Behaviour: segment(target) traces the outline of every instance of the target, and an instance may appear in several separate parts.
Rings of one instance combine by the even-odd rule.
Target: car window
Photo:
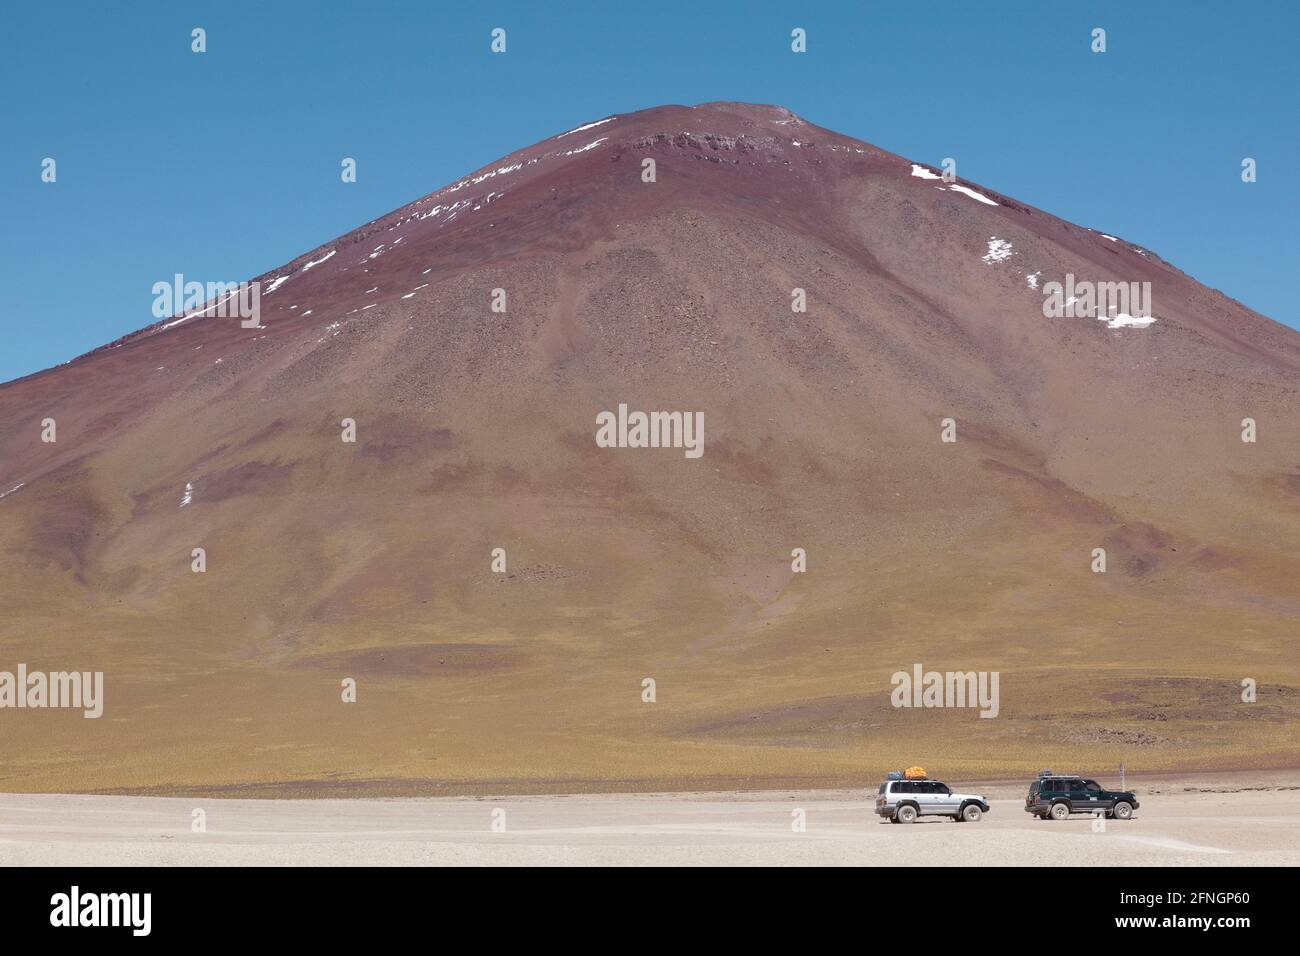
[[[952,791],[947,785],[940,783],[934,783],[935,793],[942,795],[950,795]]]
[[[1084,781],[1086,789],[1090,791],[1099,791],[1102,789],[1098,783],[1092,780]]]
[[[1084,782],[1080,779],[1070,779],[1067,789],[1073,792],[1085,790]]]

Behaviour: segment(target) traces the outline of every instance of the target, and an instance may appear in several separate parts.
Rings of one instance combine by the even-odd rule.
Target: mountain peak
[[[1137,741],[1145,769],[1238,759],[1296,737],[1300,711],[1284,694],[1266,706],[1277,732],[1252,743],[1246,725],[1204,738],[1204,699],[1229,699],[1248,661],[1288,659],[1296,630],[1300,531],[1300,416],[1295,416],[1300,336],[1203,287],[1145,250],[763,105],[704,103],[589,119],[503,158],[264,274],[260,329],[194,310],[62,367],[0,387],[0,531],[10,659],[111,673],[112,725],[131,731],[62,749],[81,789],[203,785],[299,781],[512,783],[581,780],[700,784],[724,767],[727,780],[780,783],[792,740],[807,779],[836,780],[865,762],[896,766],[901,741],[965,766],[1030,768],[1025,753],[1071,746],[1100,760],[1117,741]],[[917,723],[890,705],[890,674],[917,663],[1002,672],[1005,701],[997,734],[978,718]],[[1073,309],[1103,285],[1142,291],[1150,321]],[[1160,736],[1096,725],[1103,698],[1124,718],[1159,711]],[[9,773],[70,785],[41,755],[13,753]],[[682,443],[637,440],[632,420],[677,424]],[[356,680],[364,704],[339,706],[341,680]],[[1069,314],[1052,310],[1053,288],[1071,289]],[[645,677],[658,681],[659,706],[641,703]],[[1260,442],[1238,438],[1244,420],[1259,423]],[[57,421],[57,441],[42,441],[43,420]]]

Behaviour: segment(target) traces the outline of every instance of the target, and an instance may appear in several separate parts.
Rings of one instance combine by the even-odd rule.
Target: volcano
[[[0,387],[0,670],[104,672],[102,710],[0,709],[0,790],[260,794],[400,794],[846,785],[918,762],[951,778],[1060,766],[1165,770],[1295,766],[1300,755],[1300,503],[1299,334],[1200,284],[1152,252],[766,106],[718,103],[603,117],[519,151],[260,276],[260,328],[191,307],[67,364]],[[895,707],[892,676],[920,671],[998,673],[998,707]],[[1147,290],[1143,306],[1062,315],[1092,287]],[[674,426],[698,424],[698,456],[672,442]]]

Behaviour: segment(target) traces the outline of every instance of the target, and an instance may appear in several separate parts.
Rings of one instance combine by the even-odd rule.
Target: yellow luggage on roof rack
[[[904,770],[904,779],[919,779],[927,777],[926,771],[920,767],[911,767]]]

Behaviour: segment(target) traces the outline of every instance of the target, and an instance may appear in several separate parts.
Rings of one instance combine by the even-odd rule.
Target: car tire
[[[1121,820],[1127,820],[1131,818],[1133,811],[1132,805],[1125,801],[1119,801],[1114,804],[1111,814],[1114,818]]]
[[[977,805],[973,804],[969,804],[961,810],[959,819],[966,822],[978,822],[982,816],[982,809]]]
[[[1049,812],[1052,819],[1057,820],[1067,820],[1070,815],[1070,809],[1068,803],[1062,802],[1058,802],[1052,806]]]
[[[896,812],[895,818],[897,822],[905,824],[910,824],[915,822],[918,816],[917,808],[911,805],[903,805],[898,808]]]

